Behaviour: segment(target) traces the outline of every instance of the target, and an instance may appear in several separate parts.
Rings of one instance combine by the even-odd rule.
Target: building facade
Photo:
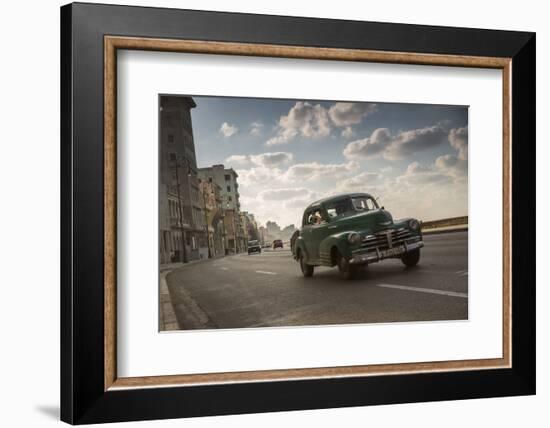
[[[208,257],[208,249],[206,235],[206,223],[201,202],[191,116],[191,109],[196,106],[192,98],[183,96],[161,96],[160,100],[159,183],[160,263],[185,262]]]
[[[220,192],[223,202],[223,209],[230,209],[240,211],[240,206],[238,186],[238,174],[231,168],[225,168],[223,164],[218,164],[210,167],[202,168],[198,170],[199,177],[204,181],[211,182],[215,182],[220,188]]]
[[[224,216],[225,238],[225,244],[226,254],[234,254],[246,251],[247,245],[246,233],[243,229],[243,221],[240,210],[240,206],[238,186],[238,174],[231,168],[225,168],[223,164],[218,164],[210,167],[200,168],[198,171],[198,175],[201,181],[207,183],[213,183],[218,186],[221,199]]]
[[[226,254],[226,240],[224,222],[224,216],[223,203],[219,187],[215,182],[204,181],[199,177],[199,186],[203,202],[203,211],[205,215],[207,238],[209,257],[216,257]]]

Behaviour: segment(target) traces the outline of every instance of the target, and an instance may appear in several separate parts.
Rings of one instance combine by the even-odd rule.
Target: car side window
[[[308,217],[308,224],[311,225],[320,225],[326,223],[326,220],[323,218],[322,213],[320,209],[315,209],[313,210],[312,210]]]

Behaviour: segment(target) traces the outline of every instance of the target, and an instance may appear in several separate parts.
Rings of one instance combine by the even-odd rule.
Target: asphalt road
[[[167,275],[167,283],[180,329],[261,327],[274,326],[323,325],[335,324],[468,319],[468,236],[467,231],[423,236],[425,244],[418,267],[407,268],[398,260],[387,260],[370,265],[356,280],[340,279],[337,268],[316,267],[313,278],[303,278],[298,263],[293,260],[289,249],[265,250],[260,254],[241,254],[189,264]]]

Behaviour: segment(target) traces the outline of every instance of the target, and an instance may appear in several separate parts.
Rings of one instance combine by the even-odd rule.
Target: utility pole
[[[228,245],[227,234],[225,224],[226,211],[223,207],[223,203],[221,206],[222,213],[222,217],[223,237],[223,250],[224,256],[227,255]]]
[[[208,257],[212,259],[212,254],[211,250],[209,236],[210,238],[208,220],[206,204],[206,196],[205,187],[207,187],[203,185],[202,187],[204,211],[205,213],[205,220],[206,236],[208,251]]]
[[[234,241],[234,254],[237,254],[237,233],[235,219],[236,209],[233,209],[232,212],[233,233]],[[230,205],[228,201],[227,204],[228,210]]]
[[[177,157],[174,159],[175,163],[176,186],[177,188],[178,202],[179,220],[182,233],[182,246],[183,262],[186,263],[188,262],[186,246],[186,233],[184,227],[182,202],[180,186],[179,175],[178,171],[179,165]]]

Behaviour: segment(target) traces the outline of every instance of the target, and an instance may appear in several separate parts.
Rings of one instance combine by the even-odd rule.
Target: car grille
[[[397,229],[388,229],[377,233],[373,235],[369,235],[363,239],[361,246],[361,251],[376,251],[376,249],[382,250],[402,245],[406,242],[414,242],[420,238],[417,234],[413,234],[409,229],[403,228]]]

